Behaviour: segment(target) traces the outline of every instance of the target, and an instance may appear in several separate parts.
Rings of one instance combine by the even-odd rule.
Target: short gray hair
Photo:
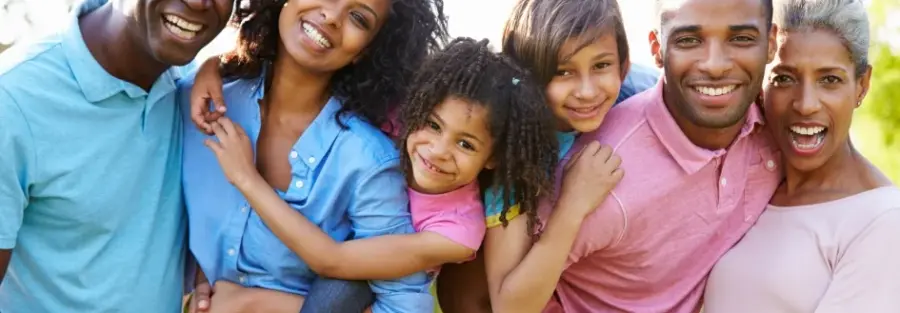
[[[869,22],[865,6],[861,0],[779,0],[775,12],[775,22],[779,28],[779,33],[783,33],[799,31],[820,30],[830,31],[842,41],[850,54],[851,61],[855,64],[855,75],[858,79],[865,73],[868,67],[868,55],[870,35]]]

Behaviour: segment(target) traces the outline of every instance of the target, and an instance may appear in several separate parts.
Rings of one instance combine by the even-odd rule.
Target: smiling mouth
[[[435,173],[443,175],[449,175],[451,174],[445,171],[444,171],[430,162],[425,158],[420,155],[420,154],[416,153],[418,159],[421,160],[421,164],[428,170]]]
[[[823,126],[810,126],[806,127],[802,126],[790,126],[791,143],[794,149],[801,152],[815,152],[823,146],[827,132],[827,128]]]
[[[196,37],[203,28],[202,24],[193,23],[171,14],[165,14],[161,17],[163,18],[163,23],[168,30],[178,37],[185,40],[190,40]]]
[[[317,29],[309,23],[302,22],[301,26],[302,26],[304,32],[319,46],[324,49],[328,49],[332,47],[332,43]]]
[[[698,86],[694,86],[693,89],[699,93],[708,96],[720,96],[729,94],[733,92],[739,85],[726,85],[728,86],[716,87]]]

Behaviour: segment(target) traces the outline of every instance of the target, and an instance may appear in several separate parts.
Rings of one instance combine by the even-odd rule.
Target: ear
[[[651,30],[648,36],[649,44],[651,51],[657,67],[661,69],[663,68],[663,51],[662,46],[660,41],[661,39],[657,30]]]
[[[872,71],[872,66],[867,64],[865,73],[858,80],[858,89],[859,91],[857,97],[857,107],[859,107],[869,91]]]
[[[777,42],[778,26],[773,23],[770,30],[768,34],[768,43],[767,60],[767,64],[771,63],[774,59],[777,53],[778,46]]]

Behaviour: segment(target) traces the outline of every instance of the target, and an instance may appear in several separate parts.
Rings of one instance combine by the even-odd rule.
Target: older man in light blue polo
[[[175,85],[181,74],[175,66],[189,64],[197,53],[224,28],[233,8],[233,0],[87,0],[76,11],[66,29],[32,44],[17,46],[0,55],[0,313],[124,312],[171,313],[180,310],[185,263],[185,223],[181,186],[181,124],[175,98]]]

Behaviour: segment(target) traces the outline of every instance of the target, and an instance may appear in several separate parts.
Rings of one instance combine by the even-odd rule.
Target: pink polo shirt
[[[697,147],[684,135],[663,103],[661,79],[657,86],[633,97],[611,110],[600,129],[582,135],[561,163],[567,162],[570,156],[592,139],[613,147],[623,160],[624,178],[602,205],[586,219],[570,255],[555,294],[544,312],[697,312],[707,275],[717,260],[740,239],[763,211],[780,180],[780,159],[767,131],[763,130],[763,121],[756,105],[752,105],[739,136],[728,149],[712,151]],[[547,218],[549,205],[543,205],[542,215]]]

